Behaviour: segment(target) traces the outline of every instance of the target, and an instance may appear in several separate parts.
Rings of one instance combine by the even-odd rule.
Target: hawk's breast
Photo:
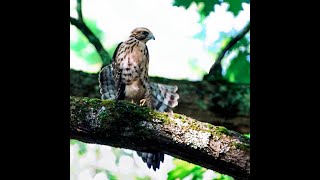
[[[120,67],[122,71],[121,78],[123,83],[126,85],[125,90],[125,97],[127,98],[131,98],[142,99],[145,92],[145,88],[142,85],[141,79],[142,80],[144,80],[145,73],[141,72],[146,69],[147,63],[147,57],[145,51],[146,47],[145,44],[139,42],[138,40],[134,41],[130,40],[131,43],[124,42],[126,43],[123,43],[123,47],[120,49],[124,49],[123,53],[119,54],[118,58],[117,59],[119,63]]]

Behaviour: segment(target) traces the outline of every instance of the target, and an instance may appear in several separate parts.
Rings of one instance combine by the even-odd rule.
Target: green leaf
[[[186,9],[190,7],[191,3],[194,2],[199,6],[199,13],[205,17],[209,15],[210,13],[210,12],[214,11],[214,5],[219,4],[217,5],[221,4],[222,1],[216,0],[175,0],[173,4],[175,6],[182,6],[186,8]],[[250,3],[250,0],[225,0],[222,2],[225,2],[229,4],[229,5],[228,11],[230,11],[236,16],[238,15],[241,10],[243,10],[242,5],[243,2],[248,3]]]
[[[230,176],[222,174],[215,172],[217,176],[217,177],[212,180],[234,180],[234,178]]]
[[[214,5],[216,4],[220,4],[222,3],[218,0],[193,0],[195,1],[189,0],[175,0],[173,4],[175,6],[182,6],[186,8],[187,10],[193,1],[194,2],[199,6],[199,13],[203,16],[205,17],[209,15],[210,13],[210,12],[214,11]]]
[[[219,4],[220,4],[222,3],[218,0],[202,0],[201,2],[205,3],[204,4],[204,8],[200,10],[200,14],[203,14],[204,16],[208,16],[212,10],[213,12],[214,10],[214,5]]]
[[[192,0],[175,0],[173,4],[175,6],[182,6],[186,8],[186,9],[190,6],[192,2],[195,2]]]
[[[190,175],[193,175],[193,179],[195,180],[202,179],[202,176],[206,169],[201,167],[202,166],[195,165],[182,160],[176,159],[173,160],[173,161],[176,166],[176,168],[169,172],[168,173],[168,180],[182,179]]]
[[[242,6],[242,2],[246,2],[245,1],[235,0],[224,0],[225,3],[226,1],[229,5],[228,11],[230,11],[236,16],[238,15],[241,10],[243,10]]]
[[[236,57],[232,60],[230,65],[227,70],[225,77],[231,82],[243,83],[248,84],[250,83],[250,63],[246,60],[248,54],[247,52],[243,52],[239,51],[238,56]]]
[[[115,172],[107,171],[107,176],[109,180],[117,180],[118,179],[116,175],[113,173]]]
[[[203,173],[207,171],[205,168],[200,168],[202,169],[198,169],[195,171],[193,171],[193,176],[192,180],[202,180],[203,178]]]
[[[250,140],[250,133],[248,134],[244,134],[244,136],[248,137]]]

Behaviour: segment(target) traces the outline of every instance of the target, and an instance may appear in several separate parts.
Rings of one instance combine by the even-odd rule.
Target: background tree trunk
[[[250,86],[248,85],[235,84],[220,80],[210,80],[206,78],[202,81],[195,82],[184,80],[174,80],[157,77],[150,77],[150,81],[160,83],[179,86],[178,92],[180,96],[178,106],[173,109],[173,111],[180,114],[184,114],[188,116],[204,122],[208,122],[215,125],[220,125],[232,130],[242,133],[250,133]],[[101,96],[99,92],[98,74],[91,74],[80,71],[70,70],[70,96],[89,97],[100,98]]]

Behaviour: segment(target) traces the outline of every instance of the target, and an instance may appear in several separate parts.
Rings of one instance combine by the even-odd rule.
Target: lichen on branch
[[[156,112],[146,107],[141,107],[125,101],[120,101],[117,103],[111,100],[103,100],[91,98],[70,97],[70,138],[79,140],[88,143],[100,144],[140,151],[147,151],[158,150],[170,155],[219,172],[230,175],[238,179],[248,179],[250,172],[250,146],[249,139],[234,131],[229,130],[223,127],[201,122],[181,114],[172,114]]]

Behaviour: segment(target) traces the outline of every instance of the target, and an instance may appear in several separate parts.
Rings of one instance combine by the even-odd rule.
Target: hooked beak
[[[155,40],[155,36],[154,38],[153,34],[149,34],[148,37],[149,35],[148,39],[151,39]]]

